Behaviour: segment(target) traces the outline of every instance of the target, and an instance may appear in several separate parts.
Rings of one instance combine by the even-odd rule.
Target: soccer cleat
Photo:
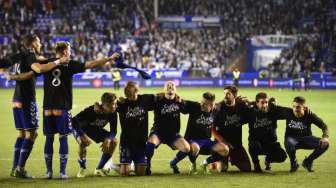
[[[176,164],[172,164],[170,161],[170,168],[174,169],[173,170],[173,173],[176,174],[180,174],[180,172]]]
[[[267,157],[266,155],[265,159],[265,163],[264,161],[265,167],[266,172],[267,171],[271,171],[271,164],[272,163],[268,162]]]
[[[223,173],[227,172],[229,167],[228,158],[227,158],[222,161],[222,165],[221,172]]]
[[[189,174],[190,175],[196,175],[197,174],[197,170],[196,165],[195,163],[192,163],[190,167]]]
[[[296,172],[298,169],[299,167],[299,165],[296,160],[295,162],[291,164],[290,172]]]
[[[108,175],[108,171],[103,169],[95,169],[94,174],[95,176],[106,177]]]
[[[12,169],[10,173],[11,178],[12,177],[16,177],[15,169]]]
[[[309,161],[306,157],[302,163],[302,167],[303,167],[309,172],[314,172],[312,169],[313,165],[313,161]]]
[[[80,168],[79,172],[77,174],[77,178],[82,178],[86,177],[86,169],[82,168]]]
[[[60,178],[61,180],[65,180],[69,178],[68,175],[67,175],[64,173],[60,173]]]
[[[49,171],[48,171],[45,176],[46,179],[52,179],[53,177],[53,172]]]
[[[147,165],[145,172],[146,177],[147,176],[150,176],[152,174],[151,170],[151,166],[149,165]]]
[[[33,179],[34,177],[28,174],[26,170],[20,169],[16,169],[15,172],[15,177],[19,178],[28,179]]]

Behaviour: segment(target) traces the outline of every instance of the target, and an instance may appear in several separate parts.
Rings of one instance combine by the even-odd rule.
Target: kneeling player
[[[185,138],[189,141],[191,148],[189,158],[192,164],[189,174],[193,174],[197,173],[196,164],[196,160],[199,154],[208,155],[212,154],[214,157],[213,162],[219,160],[223,157],[227,156],[229,152],[228,146],[223,143],[216,142],[211,140],[211,131],[213,126],[214,120],[214,116],[213,111],[214,109],[215,95],[211,93],[207,92],[203,94],[203,98],[201,103],[196,102],[186,101],[184,112],[189,113],[189,117],[187,125],[187,129],[185,134]],[[175,165],[187,155],[187,154],[180,151],[177,154],[175,158],[171,163]],[[206,169],[207,164],[202,165],[202,169],[204,173]]]
[[[120,120],[121,129],[120,144],[120,174],[123,176],[128,176],[130,172],[131,163],[134,162],[135,168],[135,174],[141,176],[145,175],[145,172],[147,164],[145,152],[146,150],[146,144],[148,133],[148,111],[152,110],[154,101],[154,95],[139,95],[138,92],[139,89],[137,84],[131,81],[126,84],[124,91],[126,99],[120,99],[117,110],[119,114]]]
[[[328,129],[326,124],[320,118],[310,111],[306,110],[305,103],[305,99],[299,96],[294,98],[293,103],[293,109],[288,109],[286,116],[285,147],[291,163],[291,167],[290,172],[296,172],[299,166],[297,162],[296,155],[296,149],[310,149],[314,150],[308,157],[304,159],[302,165],[308,172],[312,172],[313,161],[323,154],[327,150],[329,146],[328,133]],[[321,129],[323,133],[322,138],[319,138],[312,135],[311,124],[315,124]]]
[[[114,151],[117,144],[116,136],[117,128],[117,115],[116,111],[117,103],[117,98],[115,94],[111,93],[104,93],[101,98],[101,104],[97,103],[88,107],[75,116],[72,120],[73,126],[73,133],[79,145],[79,157],[78,162],[80,166],[80,169],[76,177],[85,177],[86,165],[86,148],[91,144],[90,139],[94,140],[97,143],[102,143],[101,147],[103,153],[100,161],[94,172],[95,175],[100,176],[106,176],[107,172],[103,168],[106,163],[111,157]],[[110,132],[104,129],[104,128],[108,122],[110,125]]]

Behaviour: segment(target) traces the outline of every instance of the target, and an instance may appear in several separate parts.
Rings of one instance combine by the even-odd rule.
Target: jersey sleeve
[[[25,58],[25,64],[26,62],[28,66],[31,67],[32,64],[36,62],[36,58],[35,54],[31,53],[27,54],[27,56]]]
[[[311,112],[309,115],[309,117],[311,120],[313,124],[314,124],[321,129],[323,133],[322,136],[323,138],[327,138],[329,137],[328,128],[327,126],[321,118],[320,118],[315,114]]]
[[[274,112],[277,120],[281,120],[286,119],[289,113],[292,109],[290,108],[276,105],[275,107],[275,111]]]
[[[110,117],[109,119],[110,129],[110,133],[108,137],[110,139],[116,138],[115,137],[117,133],[117,113],[113,113]]]
[[[155,95],[151,94],[145,94],[141,96],[145,99],[144,100],[146,105],[147,105],[147,109],[149,110],[153,110],[155,105]]]
[[[70,71],[71,74],[73,75],[78,73],[85,72],[85,63],[82,63],[78,61],[75,61],[71,60],[69,65]]]
[[[195,113],[194,112],[198,109],[200,108],[200,104],[198,102],[190,101],[186,100],[185,102],[184,100],[184,104],[181,112],[185,114]]]

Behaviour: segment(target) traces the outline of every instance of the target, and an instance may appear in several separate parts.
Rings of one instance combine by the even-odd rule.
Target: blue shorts
[[[145,165],[147,164],[147,160],[145,152],[145,147],[138,147],[132,146],[120,145],[120,164],[131,164],[132,162],[132,161],[137,165]]]
[[[199,148],[200,146],[200,150],[199,154],[205,155],[209,155],[213,152],[212,151],[213,146],[217,144],[217,141],[213,141],[209,139],[198,139],[194,140],[190,139],[191,140],[188,140],[190,144],[194,143],[198,144]]]
[[[62,109],[62,114],[59,116],[47,116],[43,115],[43,131],[44,135],[53,135],[59,133],[57,134],[63,135],[67,135],[71,133],[72,126],[71,124],[71,120],[72,116],[71,115],[71,111],[63,110]]]
[[[87,126],[89,127],[82,127],[81,130],[83,132],[91,139],[95,142],[98,143],[104,142],[106,138],[108,138],[110,134],[108,131],[102,128],[96,127],[91,127]],[[73,128],[72,132],[76,140],[79,139],[80,136],[78,132],[74,129]]]
[[[13,112],[15,125],[16,129],[21,130],[37,129],[39,127],[38,124],[38,108],[36,102],[31,102],[29,106],[26,106],[22,108],[13,108]]]
[[[175,145],[174,145],[177,139],[182,138],[182,137],[179,133],[171,134],[160,134],[158,131],[152,130],[149,136],[149,137],[153,135],[155,135],[159,138],[160,142],[161,143],[155,147],[158,148],[160,144],[166,144],[167,145],[174,150],[176,149]]]

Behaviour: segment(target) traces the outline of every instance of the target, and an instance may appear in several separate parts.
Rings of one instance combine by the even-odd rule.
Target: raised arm
[[[119,58],[119,54],[117,53],[113,53],[112,56],[109,57],[96,60],[89,61],[85,62],[85,67],[86,69],[90,69],[96,67],[101,66],[108,62],[113,61],[113,63]]]
[[[37,73],[42,73],[47,72],[51,70],[57,66],[61,64],[67,64],[69,62],[69,58],[65,57],[61,57],[63,58],[56,59],[54,60],[44,64],[39,62],[35,62],[31,64],[31,69]]]

